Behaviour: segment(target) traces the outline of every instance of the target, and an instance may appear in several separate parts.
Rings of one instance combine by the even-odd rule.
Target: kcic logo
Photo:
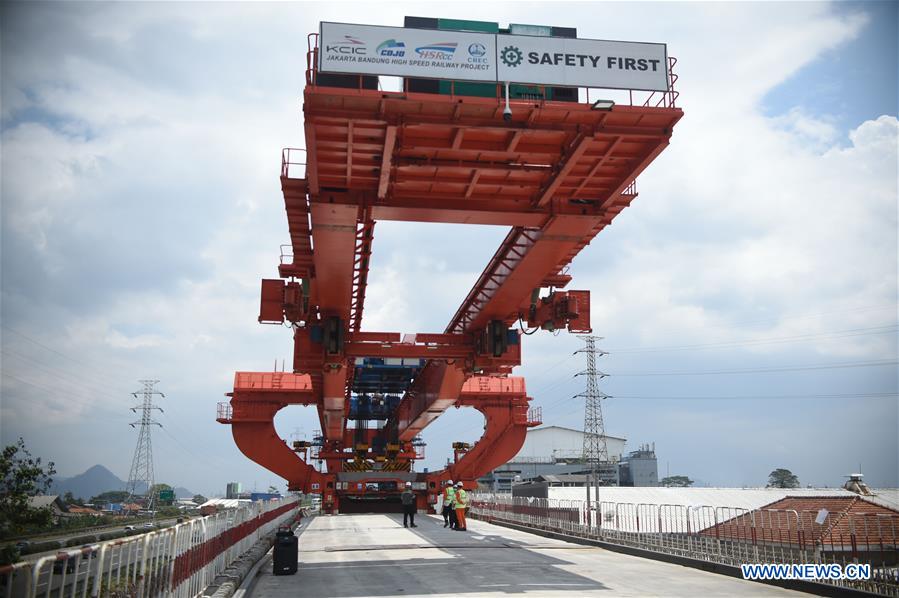
[[[326,45],[325,51],[343,54],[365,55],[366,51],[365,42],[357,39],[349,35],[344,35],[344,41],[337,42],[333,45]]]

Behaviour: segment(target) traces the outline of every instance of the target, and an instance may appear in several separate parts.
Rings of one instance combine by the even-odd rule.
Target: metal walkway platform
[[[680,566],[541,537],[470,519],[468,532],[456,532],[443,528],[442,517],[417,515],[418,528],[402,528],[402,514],[317,516],[300,532],[299,572],[293,576],[273,576],[269,567],[262,572],[251,589],[250,596],[261,598],[289,597],[434,596],[482,596],[520,594],[543,596],[800,596],[804,594]]]

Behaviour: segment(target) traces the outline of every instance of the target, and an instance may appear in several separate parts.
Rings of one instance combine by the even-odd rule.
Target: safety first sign
[[[497,81],[565,86],[664,91],[668,89],[667,66],[667,50],[664,44],[525,36],[517,35],[497,35],[498,68]]]
[[[399,76],[407,77],[563,86],[664,91],[668,90],[667,49],[665,44],[480,33],[331,23],[322,22],[319,44],[319,71],[326,72]]]

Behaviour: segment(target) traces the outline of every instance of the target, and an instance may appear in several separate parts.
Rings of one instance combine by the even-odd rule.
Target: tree
[[[778,468],[771,472],[769,476],[767,487],[772,488],[798,488],[800,484],[798,477],[789,470],[782,468]]]
[[[52,521],[52,511],[48,508],[33,508],[29,500],[32,497],[47,492],[52,483],[52,477],[56,472],[52,461],[43,466],[40,458],[33,458],[26,447],[24,441],[20,436],[17,443],[4,448],[0,457],[0,537],[8,537],[18,533],[28,526],[48,526]]]
[[[91,503],[96,504],[121,503],[128,499],[129,493],[126,491],[113,490],[104,492],[96,496],[91,498]]]
[[[207,502],[208,499],[204,496],[200,494],[198,494],[193,497],[192,501],[198,505],[204,504],[203,503]]]
[[[687,476],[676,475],[678,476],[669,476],[664,478],[660,481],[660,485],[666,487],[689,487],[693,485],[694,481],[689,479]]]
[[[76,505],[80,506],[83,504],[83,500],[79,498],[75,498],[71,491],[67,491],[63,496],[62,501],[67,505]]]
[[[169,500],[162,500],[162,497],[160,495],[161,492],[173,492],[173,489],[170,485],[162,483],[158,483],[153,485],[148,492],[146,496],[149,497],[155,497],[158,505],[169,505],[173,502]]]

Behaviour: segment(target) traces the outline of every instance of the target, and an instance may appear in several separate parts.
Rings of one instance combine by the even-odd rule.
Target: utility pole
[[[154,389],[159,380],[140,380],[142,390],[132,393],[133,398],[141,400],[139,404],[130,409],[136,413],[140,410],[140,420],[130,423],[131,427],[139,427],[139,434],[126,489],[128,494],[127,502],[132,502],[137,493],[138,484],[145,483],[147,487],[146,502],[146,510],[153,512],[156,506],[157,498],[153,488],[155,484],[151,430],[152,426],[163,426],[159,423],[152,419],[152,410],[164,411],[153,403],[154,394],[165,398],[164,394]]]
[[[589,470],[588,477],[585,484],[587,501],[587,524],[590,525],[591,507],[590,486],[596,486],[595,494],[597,506],[597,520],[599,516],[598,499],[598,487],[600,483],[600,464],[607,465],[609,460],[601,406],[601,400],[609,397],[599,390],[598,380],[607,375],[596,370],[596,355],[602,356],[608,353],[595,347],[595,343],[603,337],[582,335],[577,338],[584,340],[586,346],[574,353],[585,353],[587,357],[587,369],[575,376],[585,375],[587,379],[586,391],[575,396],[585,399],[585,409],[583,451],[583,459]]]

